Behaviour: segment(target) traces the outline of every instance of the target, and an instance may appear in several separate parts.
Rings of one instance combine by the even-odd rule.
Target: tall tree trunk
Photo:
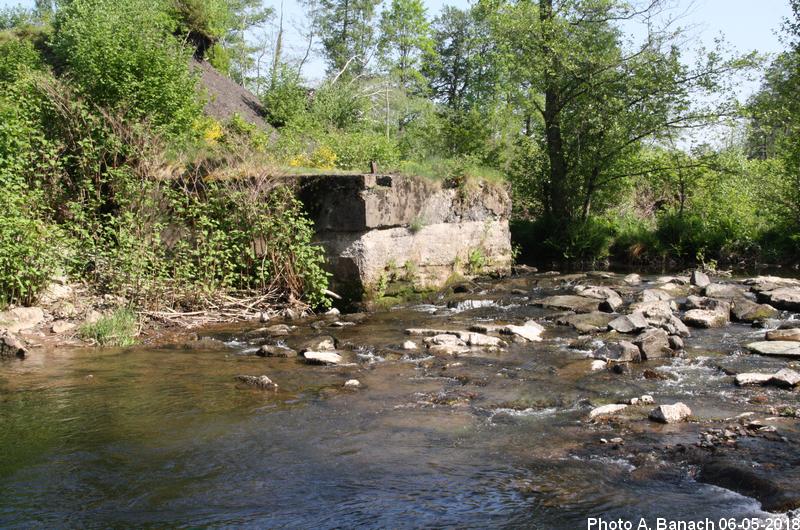
[[[553,0],[539,0],[540,20],[542,27],[545,56],[551,56],[549,68],[545,76],[545,106],[543,116],[544,120],[549,167],[550,185],[550,214],[559,221],[567,221],[570,216],[568,204],[566,184],[567,180],[567,167],[560,121],[561,106],[557,84],[555,77],[558,66],[557,61],[552,50],[548,44],[551,23],[553,18]]]

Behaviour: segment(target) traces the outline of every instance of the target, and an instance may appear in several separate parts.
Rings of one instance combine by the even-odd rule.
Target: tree
[[[452,109],[466,109],[492,98],[496,91],[499,79],[496,75],[500,59],[495,53],[493,40],[488,23],[475,8],[463,10],[450,6],[445,6],[432,25],[433,53],[425,56],[422,72],[428,80],[434,98]]]
[[[321,0],[312,14],[321,39],[329,74],[335,76],[356,77],[364,73],[373,52],[375,28],[374,20],[376,8],[381,0]]]
[[[596,195],[621,179],[641,174],[643,168],[624,163],[641,147],[644,140],[657,140],[668,133],[698,127],[732,111],[732,107],[717,101],[699,106],[700,94],[724,93],[729,74],[751,63],[743,58],[723,59],[719,50],[708,53],[704,61],[696,67],[688,67],[680,61],[679,42],[680,32],[671,30],[672,21],[667,17],[663,27],[655,28],[653,21],[664,15],[662,0],[649,0],[642,5],[614,0],[513,0],[482,3],[490,13],[495,38],[503,48],[510,78],[524,102],[535,114],[528,133],[540,143],[546,165],[541,188],[545,213],[561,223],[588,218]],[[620,23],[639,19],[647,22],[648,33],[645,41],[636,46],[625,46]]]
[[[426,16],[426,8],[421,0],[392,0],[391,7],[383,12],[380,23],[381,35],[378,48],[381,61],[391,75],[396,76],[401,87],[418,91],[424,80],[419,70],[421,59],[424,55],[433,53],[433,42],[431,38],[431,28]]]

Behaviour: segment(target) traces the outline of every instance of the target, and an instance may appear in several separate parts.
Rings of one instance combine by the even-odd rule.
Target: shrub
[[[136,314],[129,309],[122,308],[109,315],[102,317],[95,322],[83,324],[79,329],[79,335],[82,339],[95,342],[98,346],[107,346],[126,347],[135,344],[135,338],[138,333],[138,320]]]
[[[190,52],[173,37],[174,20],[166,11],[162,3],[148,0],[74,0],[64,5],[58,12],[55,21],[55,30],[51,43],[56,56],[66,67],[82,94],[90,98],[94,104],[124,112],[134,120],[148,120],[157,128],[178,136],[189,130],[201,111],[195,87],[195,79],[190,73],[188,63]]]

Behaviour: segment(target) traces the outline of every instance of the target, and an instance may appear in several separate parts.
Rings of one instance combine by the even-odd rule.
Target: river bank
[[[759,355],[747,345],[763,342],[769,330],[794,326],[794,309],[766,308],[761,303],[788,304],[797,282],[772,278],[753,280],[695,276],[634,276],[601,272],[572,274],[532,273],[466,283],[427,302],[369,313],[320,315],[300,319],[218,325],[193,331],[199,339],[121,348],[34,348],[24,360],[3,361],[0,376],[3,430],[0,440],[9,450],[0,460],[0,524],[9,528],[31,521],[79,526],[186,524],[201,526],[482,526],[502,524],[570,528],[584,525],[588,516],[694,519],[728,517],[788,517],[800,504],[796,466],[800,401],[793,385],[772,376],[797,366],[789,343],[781,356]],[[654,409],[683,402],[691,415],[663,424]],[[681,327],[686,322],[710,322],[717,327]],[[611,331],[628,323],[643,329]]]

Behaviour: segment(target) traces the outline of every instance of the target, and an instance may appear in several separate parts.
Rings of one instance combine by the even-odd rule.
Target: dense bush
[[[201,111],[194,78],[189,70],[188,59],[190,51],[171,35],[175,29],[175,20],[167,11],[163,3],[153,0],[72,0],[59,10],[55,20],[55,30],[51,43],[56,57],[66,67],[78,90],[95,104],[122,112],[133,121],[145,119],[158,129],[174,134],[180,134],[189,130]]]

